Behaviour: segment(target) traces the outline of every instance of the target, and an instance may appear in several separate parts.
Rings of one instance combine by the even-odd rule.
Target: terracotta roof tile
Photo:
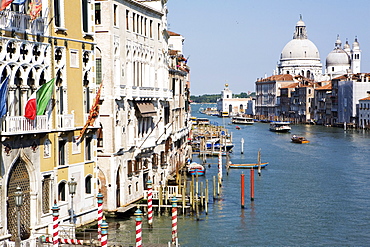
[[[167,30],[168,35],[171,36],[182,36],[180,34]]]

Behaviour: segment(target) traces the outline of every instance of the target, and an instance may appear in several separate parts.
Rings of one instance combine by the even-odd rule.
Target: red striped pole
[[[98,240],[101,241],[101,227],[103,216],[103,200],[104,196],[101,193],[99,189],[99,193],[97,195],[98,211]]]
[[[59,243],[70,244],[74,244],[83,245],[84,243],[88,243],[88,244],[91,242],[84,242],[84,240],[72,239],[60,239],[59,237],[58,241]],[[54,240],[52,238],[46,237],[44,238],[42,238],[42,242],[45,243],[53,243]]]
[[[245,199],[244,194],[244,188],[245,190],[244,186],[245,188],[244,182],[245,178],[244,180],[244,173],[242,173],[241,176],[241,208],[244,208]]]
[[[251,168],[250,173],[250,183],[251,197],[251,201],[254,201],[254,170],[255,169]]]
[[[149,180],[147,182],[148,195],[147,199],[148,207],[148,223],[150,228],[152,227],[153,221],[153,216],[152,199],[152,182],[153,181]]]
[[[53,247],[58,247],[59,243],[58,238],[59,232],[59,219],[58,221],[59,213],[59,208],[55,199],[54,204],[54,205],[51,210],[52,210],[53,220]]]
[[[172,244],[176,244],[177,240],[177,198],[174,196],[173,195],[172,202]]]
[[[107,247],[108,237],[108,222],[107,224],[104,217],[101,224],[101,247]]]
[[[135,212],[136,220],[136,247],[142,247],[142,211],[139,209],[138,208]]]

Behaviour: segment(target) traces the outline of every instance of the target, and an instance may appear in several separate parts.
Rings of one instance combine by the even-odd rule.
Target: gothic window
[[[92,158],[92,154],[91,156],[92,150],[92,138],[91,136],[87,136],[85,139],[85,159],[87,160],[91,160]]]
[[[48,158],[51,157],[51,147],[50,149],[51,143],[49,139],[46,139],[44,142],[44,158]]]
[[[58,145],[59,143],[58,148],[58,162],[59,166],[62,166],[66,164],[66,140],[62,139],[60,141],[59,139]]]
[[[101,23],[101,4],[99,3],[95,3],[95,23],[96,25],[100,25]]]
[[[54,58],[57,64],[60,64],[62,60],[63,56],[63,53],[61,48],[57,48],[55,51]]]
[[[97,50],[96,53],[96,57],[95,61],[96,65],[95,64],[96,76],[96,84],[101,84],[102,80],[102,61],[100,51],[99,49],[95,49]]]
[[[150,20],[150,38],[153,38],[153,22],[154,21]]]
[[[85,180],[85,193],[87,194],[91,194],[92,192],[92,176],[90,175],[86,177]]]
[[[126,30],[129,30],[129,10],[126,10]]]
[[[57,91],[57,111],[59,115],[65,114],[64,113],[64,96],[63,81],[62,74],[61,70],[58,70],[56,76],[55,85],[56,83]]]
[[[58,188],[58,201],[66,201],[66,183],[67,182],[63,181],[59,183]]]
[[[46,175],[42,181],[42,210],[44,214],[46,214],[50,212],[51,205],[50,204],[51,196],[50,198],[51,192],[51,181],[52,183],[51,177],[50,175]]]
[[[29,239],[30,235],[30,196],[30,179],[29,174],[24,161],[18,158],[9,173],[9,179],[8,179],[6,196],[7,200],[7,208],[6,210],[7,214],[4,220],[7,221],[7,225],[8,231],[11,235],[10,239],[13,241],[15,240],[15,236],[17,236],[17,217],[13,217],[16,215],[16,207],[15,203],[14,194],[17,190],[17,187],[20,187],[23,194],[23,205],[19,208],[20,216],[20,234],[21,240]]]
[[[85,109],[85,113],[89,113],[90,109],[90,91],[89,85],[88,72],[85,72],[83,80],[84,92],[84,99]]]
[[[115,4],[114,3],[113,10],[113,22],[114,26],[117,26],[117,17],[118,15],[117,10],[118,6]]]

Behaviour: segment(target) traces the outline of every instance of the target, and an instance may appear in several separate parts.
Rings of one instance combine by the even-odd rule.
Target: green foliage
[[[195,103],[216,103],[217,101],[217,99],[221,98],[221,94],[207,94],[203,95],[195,96],[190,96],[191,101]],[[250,94],[248,94],[244,92],[241,92],[243,93],[233,95],[233,98],[242,98],[255,97],[255,92],[253,92]]]

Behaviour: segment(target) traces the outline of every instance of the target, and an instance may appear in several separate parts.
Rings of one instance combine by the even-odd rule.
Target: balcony
[[[19,32],[25,32],[30,33],[34,35],[39,35],[37,34],[43,35],[44,33],[45,26],[43,18],[36,18],[35,20],[31,20],[31,19],[30,15],[25,14],[13,11],[5,10],[1,11],[0,12],[0,28],[2,29],[9,30],[13,30]]]
[[[127,87],[126,90],[121,92],[122,93],[126,93],[122,96],[126,96],[131,99],[141,100],[150,99],[157,99],[161,98],[166,99],[172,99],[172,91],[164,88],[146,87],[139,87],[135,86],[133,87]]]
[[[31,120],[26,118],[22,116],[8,116],[3,119],[3,122],[1,127],[2,135],[9,135],[26,134],[35,133],[48,132],[50,131],[49,124],[48,120],[46,115],[39,115],[41,116],[37,116],[35,120]]]
[[[74,127],[74,115],[72,114],[65,114],[63,115],[59,115],[57,116],[58,122],[58,126],[57,124],[58,129],[73,129]]]

